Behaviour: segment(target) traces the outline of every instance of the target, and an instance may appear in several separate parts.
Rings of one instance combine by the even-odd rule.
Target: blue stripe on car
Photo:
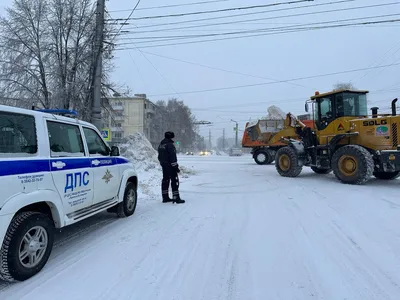
[[[53,171],[53,172],[69,170],[76,169],[88,168],[92,167],[92,161],[96,159],[100,161],[110,161],[110,163],[104,164],[100,164],[98,167],[110,165],[117,165],[129,163],[129,160],[119,157],[103,157],[95,158],[83,157],[81,158],[69,158],[45,159],[27,160],[0,161],[0,177],[5,176],[26,174],[44,172],[48,172]],[[52,166],[52,163],[56,163],[58,162],[65,163],[65,167],[59,168]]]

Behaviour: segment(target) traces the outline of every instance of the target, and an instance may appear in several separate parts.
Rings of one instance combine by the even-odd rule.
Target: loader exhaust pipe
[[[378,109],[380,108],[377,107],[373,107],[371,108],[372,114],[372,118],[377,118],[378,113]]]
[[[393,101],[392,99],[392,105],[391,103],[392,111],[392,116],[396,116],[396,103],[398,100],[396,97]]]

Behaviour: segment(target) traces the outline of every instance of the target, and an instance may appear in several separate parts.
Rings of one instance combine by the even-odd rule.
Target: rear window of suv
[[[38,150],[35,122],[34,116],[32,116],[21,114],[5,112],[0,112],[0,157],[22,157],[36,154]]]

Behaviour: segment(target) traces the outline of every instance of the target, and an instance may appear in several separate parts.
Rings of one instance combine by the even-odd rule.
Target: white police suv
[[[132,215],[136,208],[138,178],[133,166],[128,160],[120,156],[118,147],[109,147],[104,141],[96,127],[89,123],[64,115],[68,113],[77,115],[74,111],[29,110],[0,105],[0,275],[1,279],[9,281],[23,281],[37,274],[47,262],[52,250],[55,229],[73,224],[105,210],[116,213],[120,218]]]

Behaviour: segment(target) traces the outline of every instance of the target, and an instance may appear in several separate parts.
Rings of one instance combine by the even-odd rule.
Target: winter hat
[[[169,132],[165,132],[165,138],[169,139],[173,139],[175,137],[174,132],[168,131]]]

